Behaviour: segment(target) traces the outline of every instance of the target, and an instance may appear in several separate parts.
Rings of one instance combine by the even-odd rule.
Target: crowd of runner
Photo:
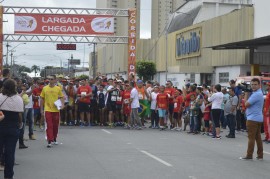
[[[128,80],[125,80],[118,75],[113,78],[108,78],[103,75],[99,75],[96,79],[65,79],[61,76],[57,78],[56,86],[60,87],[63,93],[65,106],[60,112],[61,116],[60,119],[61,125],[78,126],[84,127],[91,126],[106,126],[111,127],[121,126],[128,129],[141,129],[146,128],[145,122],[151,121],[149,128],[163,130],[167,129],[179,131],[186,130],[187,125],[190,127],[188,133],[197,134],[201,133],[207,135],[220,139],[220,128],[226,129],[226,127],[232,128],[231,133],[225,137],[231,138],[235,138],[235,132],[246,131],[245,103],[242,91],[240,87],[236,86],[235,81],[231,80],[227,87],[222,88],[219,84],[211,86],[204,84],[200,86],[196,84],[187,83],[182,89],[176,89],[171,81],[167,81],[165,85],[161,85],[157,82],[146,81],[145,83],[141,80],[134,81],[134,77],[130,76]],[[22,96],[25,106],[24,117],[29,126],[29,139],[36,140],[33,133],[35,126],[44,129],[44,120],[40,112],[40,96],[43,87],[49,84],[50,78],[45,79],[37,78],[30,78],[23,80],[16,78],[17,84],[17,91]],[[132,114],[131,97],[131,90],[135,90],[138,94],[139,101],[138,114],[138,119]],[[23,140],[21,146],[23,149]]]
[[[16,84],[16,92],[22,99],[24,106],[24,111],[20,127],[19,144],[19,149],[29,148],[24,143],[24,131],[26,124],[30,127],[28,134],[30,140],[35,140],[34,131],[38,127],[42,130],[46,130],[48,143],[48,147],[59,144],[56,140],[57,136],[59,122],[62,125],[86,127],[97,126],[110,128],[121,127],[128,129],[132,129],[141,130],[147,127],[152,129],[182,131],[195,135],[200,134],[210,136],[215,139],[221,139],[220,130],[229,127],[229,133],[225,136],[228,138],[235,138],[235,133],[247,131],[246,124],[245,106],[246,101],[241,87],[236,85],[235,81],[231,80],[226,88],[218,84],[211,86],[186,83],[182,89],[173,86],[172,81],[167,81],[164,85],[156,82],[137,80],[131,74],[126,81],[118,75],[111,79],[101,75],[94,79],[66,79],[52,75],[45,79],[39,78],[13,79]],[[270,143],[269,132],[270,92],[266,97],[263,111],[264,117],[265,143]],[[10,79],[9,70],[5,69],[1,85],[5,84],[6,80]],[[4,170],[4,155],[1,155],[1,165],[0,169]],[[59,103],[53,102],[58,99],[62,99]],[[5,146],[1,146],[1,150],[5,151]],[[49,94],[56,94],[53,99]],[[267,83],[268,89],[270,91],[270,83]],[[145,124],[151,120],[150,126]]]

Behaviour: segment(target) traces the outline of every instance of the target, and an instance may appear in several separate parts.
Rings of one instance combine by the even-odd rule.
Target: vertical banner
[[[128,37],[129,35],[128,44],[128,75],[133,74],[135,77],[136,70],[136,66],[135,68],[136,62],[136,9],[134,8],[130,9],[129,10],[128,29]]]
[[[0,77],[2,77],[3,65],[3,6],[0,6]]]

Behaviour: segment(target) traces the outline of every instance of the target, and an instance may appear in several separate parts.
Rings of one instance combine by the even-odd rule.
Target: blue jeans
[[[25,128],[25,125],[28,120],[29,130],[29,136],[33,135],[33,109],[31,108],[25,108],[24,113],[24,123],[23,121],[24,125],[23,128]]]
[[[235,136],[235,130],[236,120],[236,116],[232,114],[230,114],[226,115],[226,117],[228,122],[228,126],[230,130],[229,135],[234,136]]]
[[[227,120],[225,115],[224,114],[224,110],[221,110],[221,120],[222,128],[226,128],[227,124]]]
[[[16,143],[17,143],[19,136],[19,129],[15,128],[0,127],[0,147],[1,149],[4,148],[4,152],[3,154],[5,167],[4,172],[4,178],[12,178],[14,174],[14,170],[13,170],[15,158]]]
[[[21,130],[20,128],[19,142],[21,145],[24,144],[23,140],[24,136],[25,126],[27,120],[28,120],[29,130],[29,136],[33,135],[33,112],[32,108],[25,108],[23,115],[23,126]]]
[[[190,132],[197,132],[198,126],[198,116],[190,116]]]

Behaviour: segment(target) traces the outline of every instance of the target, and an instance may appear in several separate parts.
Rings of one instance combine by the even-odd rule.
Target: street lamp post
[[[6,65],[8,65],[8,53],[11,52],[11,66],[12,64],[12,60],[13,52],[15,52],[15,49],[19,46],[23,44],[27,44],[24,42],[25,43],[20,43],[15,46],[15,47],[10,50],[7,49],[12,46],[7,43],[6,48],[7,46],[6,60]]]

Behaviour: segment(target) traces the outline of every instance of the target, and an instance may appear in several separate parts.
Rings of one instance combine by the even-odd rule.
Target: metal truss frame
[[[37,14],[65,14],[84,15],[111,15],[115,17],[128,17],[128,9],[110,9],[102,8],[104,9],[88,8],[69,8],[45,7],[25,7],[7,6],[3,6],[3,14],[18,14],[22,13]]]
[[[12,34],[3,34],[3,41],[14,42],[49,42],[68,43],[88,43],[107,44],[127,44],[128,42],[128,36],[81,36],[61,35],[36,35]]]

